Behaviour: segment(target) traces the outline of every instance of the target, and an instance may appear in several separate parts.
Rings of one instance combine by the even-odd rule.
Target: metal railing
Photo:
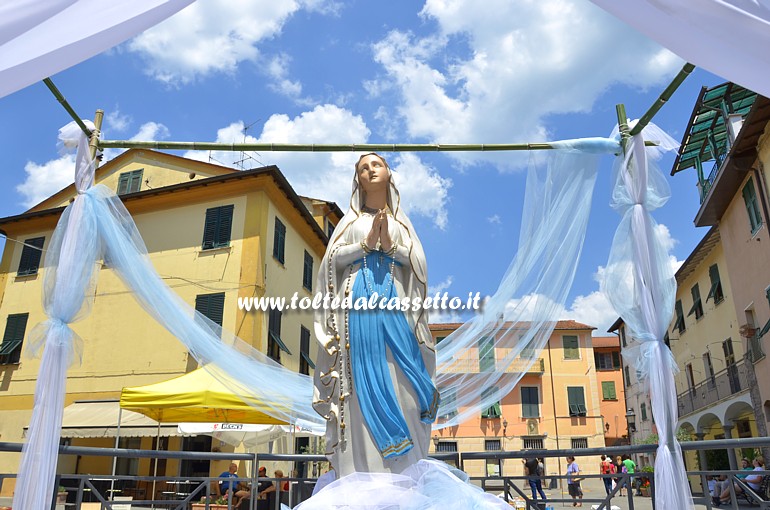
[[[749,389],[746,363],[742,360],[717,373],[677,396],[680,417],[687,415],[710,406],[724,399],[741,393]]]
[[[67,487],[68,497],[64,505],[67,510],[80,510],[87,500],[95,502],[103,509],[118,509],[127,502],[114,500],[109,496],[120,493],[134,495],[130,504],[134,507],[186,510],[192,508],[209,510],[210,504],[198,502],[213,495],[212,487],[222,479],[215,477],[176,477],[82,475],[58,475],[56,484]],[[504,460],[540,457],[547,459],[571,456],[578,458],[592,457],[594,462],[599,455],[650,454],[657,450],[657,445],[635,445],[629,446],[551,450],[530,450],[436,454],[432,457],[447,462],[463,470],[472,463],[496,461],[502,468]],[[318,455],[301,455],[202,453],[61,446],[60,454],[67,455],[121,457],[134,458],[204,460],[251,461],[254,471],[259,462],[271,461],[286,462],[309,462],[326,461],[325,457]],[[248,477],[242,477],[232,480],[250,483],[251,495],[245,508],[242,504],[240,509],[261,510],[277,510],[282,502],[291,508],[308,498],[317,479],[310,477],[258,478],[255,473]],[[653,473],[638,472],[632,475],[625,473],[610,475],[580,475],[586,485],[592,482],[601,488],[600,479],[615,478],[615,486],[604,497],[582,498],[582,504],[596,504],[599,510],[610,509],[613,501],[622,498],[629,510],[634,510],[638,496],[635,491],[645,477],[649,482],[649,493],[653,510],[655,486]],[[469,477],[471,481],[485,491],[502,492],[501,497],[510,502],[516,500],[532,510],[540,508],[542,501],[530,497],[527,492],[530,477],[505,475],[501,468],[500,476]],[[688,471],[688,476],[700,479],[703,487],[707,487],[706,476],[725,474],[730,482],[730,505],[733,510],[737,510],[742,491],[763,509],[770,509],[768,494],[759,494],[737,476],[747,471],[699,471]],[[681,443],[682,451],[702,451],[770,447],[770,437],[706,441],[693,441]],[[269,502],[260,503],[254,494],[259,481],[281,482],[276,485],[277,496]],[[691,487],[699,502],[711,510],[712,506],[711,497],[699,487]],[[568,478],[557,471],[544,474],[543,479],[551,481],[551,488]],[[21,452],[22,443],[0,443],[0,452]],[[568,497],[548,497],[548,504],[570,504],[574,501]],[[15,478],[16,474],[0,474],[0,483],[9,478]],[[52,494],[51,510],[56,510],[56,494]],[[227,503],[228,510],[234,508],[234,501],[230,498]],[[289,482],[289,491],[283,489],[283,482]],[[625,487],[628,493],[621,497],[619,493]],[[770,472],[762,472],[770,481]]]

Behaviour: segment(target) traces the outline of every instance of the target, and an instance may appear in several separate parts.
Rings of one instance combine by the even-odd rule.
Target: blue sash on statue
[[[386,355],[386,346],[397,365],[410,382],[418,397],[422,423],[433,423],[438,405],[438,394],[425,366],[417,339],[402,310],[359,310],[351,309],[349,313],[349,332],[350,354],[353,373],[353,386],[365,421],[379,450],[384,458],[400,455],[410,450],[413,445],[409,430],[396,397]],[[378,302],[383,297],[389,299],[397,296],[390,272],[394,260],[382,252],[373,251],[360,261],[361,267],[353,286],[353,304],[359,298],[368,299],[374,291],[379,295]]]

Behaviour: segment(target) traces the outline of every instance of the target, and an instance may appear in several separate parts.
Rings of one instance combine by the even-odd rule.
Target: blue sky
[[[90,119],[97,108],[105,109],[104,138],[239,142],[245,139],[267,142],[314,143],[507,143],[608,135],[615,123],[615,104],[624,103],[631,119],[642,115],[684,63],[680,59],[584,0],[491,1],[445,0],[376,2],[308,0],[291,2],[199,0],[184,11],[122,45],[52,77],[77,112]],[[492,294],[516,250],[527,156],[516,153],[412,153],[386,156],[400,175],[400,187],[428,255],[430,286],[462,297],[471,291]],[[0,179],[0,216],[18,214],[72,181],[73,164],[56,152],[56,131],[70,120],[42,82],[0,99],[0,153],[4,154]],[[617,318],[600,293],[596,273],[606,262],[618,215],[608,207],[611,159],[605,158],[600,172],[583,257],[563,316],[605,329]],[[251,153],[245,168],[276,163],[301,194],[347,203],[355,154],[294,154]],[[693,172],[671,177],[672,200],[655,214],[676,261],[684,260],[706,231],[692,226],[698,203]],[[680,141],[700,87],[726,81],[697,69],[653,121]],[[242,155],[204,152],[181,155],[229,165]],[[662,160],[663,173],[669,175],[673,156]]]

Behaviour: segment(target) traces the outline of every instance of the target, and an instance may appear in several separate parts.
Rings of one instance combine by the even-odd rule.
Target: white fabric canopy
[[[769,0],[590,0],[594,3],[686,60],[709,71],[770,98],[770,4]]]
[[[141,414],[126,410],[120,411],[119,401],[86,401],[82,402],[76,402],[64,408],[62,421],[61,436],[69,438],[93,438],[118,437],[118,423],[120,422],[119,437],[155,437],[158,433],[158,422]],[[161,424],[160,431],[160,436],[172,436],[191,435],[196,433],[180,431],[177,424]],[[28,428],[25,426],[25,435]]]
[[[323,436],[323,431],[314,434],[312,430],[298,426],[282,425],[268,425],[237,423],[179,423],[177,430],[182,435],[207,435],[231,445],[236,446],[243,444],[245,448],[250,448],[279,439],[281,437],[291,434],[295,437]]]
[[[190,4],[194,0],[3,0],[0,4],[0,98],[77,64],[114,46],[155,25]]]

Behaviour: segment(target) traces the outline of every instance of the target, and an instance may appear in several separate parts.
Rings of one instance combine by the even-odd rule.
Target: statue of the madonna
[[[357,306],[317,310],[315,320],[315,333],[321,344],[316,362],[314,408],[327,420],[326,437],[327,454],[339,478],[355,472],[399,473],[427,456],[430,442],[430,432],[439,402],[434,382],[435,370],[435,352],[427,321],[427,312],[417,307],[381,309],[379,304],[409,298],[409,303],[424,299],[426,291],[426,265],[423,249],[410,221],[401,206],[399,194],[386,161],[374,153],[362,156],[356,164],[349,210],[334,230],[320,268],[318,289],[350,303],[375,302],[371,297],[377,295],[375,309],[361,309]]]

